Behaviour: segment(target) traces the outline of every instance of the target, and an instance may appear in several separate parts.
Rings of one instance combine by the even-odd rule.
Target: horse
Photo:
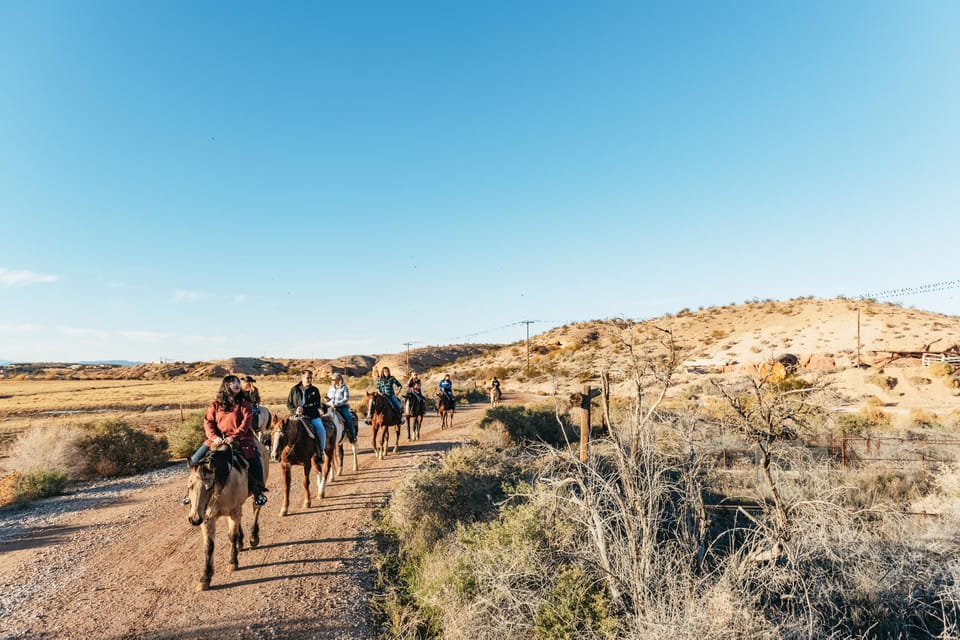
[[[393,452],[398,453],[400,430],[400,426],[403,422],[402,412],[398,411],[391,400],[379,392],[371,391],[366,394],[369,402],[368,417],[372,426],[372,439],[373,447],[378,459],[383,459],[387,453],[389,445],[389,426],[395,426],[396,439]],[[380,436],[380,441],[378,444],[378,436]]]
[[[258,420],[253,426],[253,430],[258,440],[269,448],[271,440],[271,431],[267,428],[271,427],[272,421],[271,413],[266,406],[260,405],[258,408]]]
[[[229,517],[229,536],[231,543],[229,571],[238,569],[238,552],[243,548],[244,540],[242,525],[242,507],[246,500],[254,495],[249,483],[249,461],[234,452],[230,446],[226,445],[210,451],[198,464],[189,463],[188,494],[190,509],[188,520],[192,526],[200,526],[203,539],[204,572],[195,590],[202,591],[209,589],[213,571],[214,539],[217,519],[222,516]],[[250,540],[251,549],[259,546],[259,518],[261,506],[254,504],[253,510],[254,516]],[[266,448],[257,440],[257,449],[263,463],[265,483],[269,472]]]
[[[497,406],[501,403],[502,394],[501,390],[499,386],[491,387],[489,394],[491,406]]]
[[[272,420],[272,436],[271,459],[281,463],[283,483],[283,497],[280,516],[288,515],[292,465],[302,465],[304,474],[303,479],[304,496],[303,505],[305,509],[311,507],[310,488],[310,468],[312,463],[314,471],[320,476],[322,461],[317,453],[313,428],[306,419],[289,416],[285,418],[274,416]]]
[[[322,469],[318,476],[318,494],[320,498],[325,497],[325,487],[328,479],[332,482],[331,467],[335,468],[337,478],[341,475],[343,470],[344,448],[344,438],[350,443],[353,453],[353,472],[358,471],[358,463],[356,441],[348,439],[348,430],[342,416],[338,410],[332,408],[327,415],[321,417],[326,430],[326,439]],[[351,418],[356,423],[356,415],[351,411]]]
[[[406,421],[408,440],[419,440],[423,418],[426,410],[425,401],[422,396],[411,390],[408,390],[404,397],[403,404],[403,411]],[[410,434],[412,429],[413,437]]]
[[[446,393],[439,391],[436,395],[436,409],[441,419],[441,429],[453,426],[453,420],[455,409],[455,400],[451,399]]]

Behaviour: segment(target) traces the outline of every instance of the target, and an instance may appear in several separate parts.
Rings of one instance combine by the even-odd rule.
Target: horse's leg
[[[283,485],[283,496],[280,515],[285,517],[288,513],[289,507],[289,501],[291,478],[291,464],[288,462],[282,462],[281,464]]]
[[[216,527],[216,517],[205,518],[201,526],[201,533],[203,537],[204,567],[204,571],[201,578],[196,587],[196,591],[207,591],[209,588],[213,573],[214,538]]]
[[[352,453],[353,459],[353,471],[356,472],[358,471],[358,463],[357,450],[357,446],[355,442],[351,442]]]
[[[318,498],[325,498],[325,488],[327,479],[329,474],[332,456],[325,451],[324,453],[322,467],[320,473],[318,473],[318,481],[319,485],[318,490]]]
[[[303,507],[308,510],[311,506],[310,481],[310,476],[312,457],[303,463],[303,486],[304,494]],[[322,485],[321,490],[317,497],[322,497]]]
[[[253,522],[251,531],[250,544],[251,549],[255,548],[259,546],[259,518],[261,507],[255,504],[253,508]]]
[[[231,548],[229,566],[229,571],[235,571],[238,567],[238,554],[240,546],[240,540],[242,536],[241,520],[242,512],[242,507],[239,507],[230,513],[228,529],[231,543]]]
[[[395,428],[395,442],[393,450],[393,454],[397,454],[398,452],[400,436],[400,424],[397,424]],[[409,433],[408,438],[409,440]]]
[[[335,451],[337,464],[337,472],[336,474],[338,477],[342,475],[343,470],[344,454],[344,450],[342,441],[337,444]]]

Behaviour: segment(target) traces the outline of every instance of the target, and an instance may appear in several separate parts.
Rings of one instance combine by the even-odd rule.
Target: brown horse
[[[422,396],[411,390],[408,390],[404,397],[403,404],[404,414],[406,421],[408,440],[419,440],[423,420],[426,408],[425,401]]]
[[[441,429],[453,426],[453,420],[455,409],[455,400],[451,399],[447,394],[441,391],[436,394],[436,408],[441,420]]]
[[[400,430],[400,426],[403,422],[402,413],[398,411],[392,401],[380,392],[366,392],[369,403],[367,416],[372,426],[372,439],[373,447],[378,459],[383,459],[387,453],[389,445],[389,426],[395,426],[396,439],[393,452],[398,453]],[[378,443],[378,435],[380,440]]]
[[[231,543],[229,566],[231,571],[238,569],[238,552],[243,548],[242,509],[244,502],[253,495],[249,483],[249,462],[240,455],[236,455],[228,445],[210,451],[198,464],[189,463],[188,496],[190,507],[188,519],[191,525],[200,526],[203,538],[204,562],[204,572],[197,586],[197,591],[208,590],[213,574],[214,539],[217,519],[223,516],[229,517],[229,536]],[[259,546],[259,518],[261,507],[255,504],[253,508],[254,516],[250,542],[251,549]],[[258,441],[257,446],[264,470],[264,482],[266,482],[269,471],[266,448]]]
[[[312,427],[307,420],[291,416],[284,418],[273,416],[271,459],[281,463],[283,483],[283,498],[280,515],[284,516],[288,514],[292,464],[303,466],[304,508],[311,508],[310,487],[310,466],[320,476],[322,462],[316,450],[315,437]]]

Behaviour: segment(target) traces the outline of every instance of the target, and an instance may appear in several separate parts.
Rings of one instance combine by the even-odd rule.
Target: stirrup
[[[266,496],[261,493],[262,494],[260,494],[256,496],[254,501],[256,506],[262,506],[266,504],[268,500]]]

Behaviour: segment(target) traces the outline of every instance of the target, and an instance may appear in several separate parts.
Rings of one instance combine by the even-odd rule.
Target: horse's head
[[[190,506],[188,517],[190,524],[196,526],[202,524],[219,476],[229,473],[229,460],[227,460],[227,472],[222,471],[224,455],[217,451],[211,451],[197,464],[189,463],[190,473],[188,480],[188,490],[187,494]]]
[[[282,418],[278,416],[273,416],[271,447],[271,460],[279,462],[281,453],[285,446],[291,443],[293,438],[289,432],[296,427],[295,422],[297,419],[292,417]]]

